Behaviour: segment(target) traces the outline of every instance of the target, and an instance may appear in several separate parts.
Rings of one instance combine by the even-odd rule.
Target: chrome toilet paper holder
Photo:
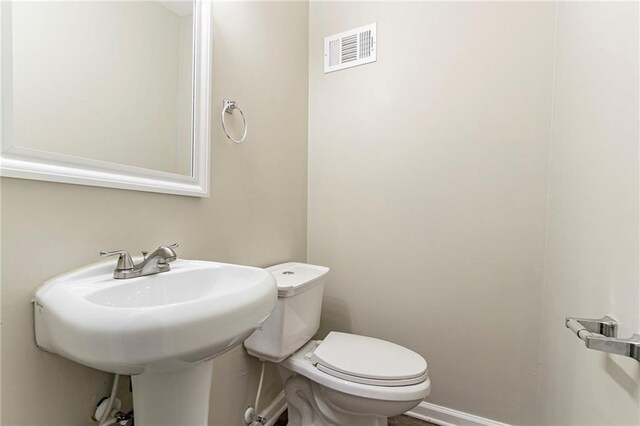
[[[616,320],[608,316],[604,316],[603,318],[599,319],[579,318],[567,317],[564,324],[584,342],[587,348],[604,352],[631,357],[640,363],[640,334],[633,334],[630,338],[622,339],[617,337],[618,328],[618,324]]]

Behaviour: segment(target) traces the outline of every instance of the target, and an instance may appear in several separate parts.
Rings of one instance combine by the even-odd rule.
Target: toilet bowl
[[[329,425],[376,426],[387,424],[386,418],[401,414],[415,407],[429,394],[431,385],[425,371],[415,371],[415,377],[410,379],[373,379],[377,384],[366,383],[370,378],[330,371],[319,362],[315,363],[314,352],[327,343],[333,344],[334,338],[338,336],[343,339],[354,338],[358,344],[366,343],[361,340],[363,336],[331,332],[324,341],[311,341],[293,355],[279,363],[279,370],[285,384],[285,393],[288,405],[290,426],[322,426]],[[375,353],[365,353],[361,353],[365,357],[370,356],[369,361],[376,358]],[[372,339],[373,344],[389,343]],[[392,345],[405,350],[414,355],[420,356],[396,345]],[[380,372],[384,372],[384,367],[380,367]]]
[[[319,327],[323,288],[328,268],[297,263],[287,263],[267,268],[275,277],[278,284],[278,301],[274,311],[264,324],[245,341],[245,347],[250,354],[260,359],[277,363],[284,385],[288,411],[289,426],[382,426],[387,425],[387,418],[401,414],[417,406],[430,392],[431,384],[427,372],[427,363],[420,355],[399,345],[379,339],[347,333],[331,332],[322,340],[310,340]]]

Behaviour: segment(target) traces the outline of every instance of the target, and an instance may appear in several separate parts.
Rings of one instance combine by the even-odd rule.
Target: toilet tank
[[[245,347],[250,355],[277,363],[288,357],[310,340],[319,328],[325,276],[329,272],[329,268],[306,264],[290,262],[266,268],[273,274],[276,279],[278,290],[278,299],[275,308],[269,317],[244,343]]]

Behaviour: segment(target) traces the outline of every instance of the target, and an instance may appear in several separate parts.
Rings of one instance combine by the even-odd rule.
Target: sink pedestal
[[[135,422],[136,426],[207,426],[208,419],[213,366],[213,359],[188,369],[173,372],[149,373],[132,376],[133,398]]]

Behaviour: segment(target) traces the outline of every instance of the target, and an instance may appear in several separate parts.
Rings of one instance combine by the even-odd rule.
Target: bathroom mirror
[[[0,168],[2,176],[196,196],[208,196],[209,119],[210,110],[211,6],[209,0],[137,1],[68,1],[2,2],[0,6],[2,129]]]

